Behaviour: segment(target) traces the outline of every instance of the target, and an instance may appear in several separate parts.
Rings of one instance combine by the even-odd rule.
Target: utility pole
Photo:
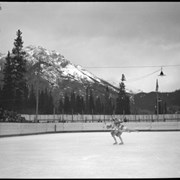
[[[158,83],[158,79],[156,79],[156,90],[157,104],[157,121],[159,118],[159,98],[158,91],[159,87]],[[161,71],[159,75],[160,76],[162,77],[166,75],[164,74],[161,66]]]
[[[156,79],[156,95],[157,103],[156,101],[157,105],[156,104],[157,112],[157,121],[159,117],[158,118],[159,114],[159,103],[158,90],[159,86],[158,85],[158,79]]]
[[[38,116],[39,102],[39,81],[40,67],[40,60],[38,63],[37,71],[37,75],[36,88],[36,111],[35,122],[39,121],[38,120]]]
[[[158,91],[156,92],[157,104],[157,119],[158,121],[159,111],[159,100]]]

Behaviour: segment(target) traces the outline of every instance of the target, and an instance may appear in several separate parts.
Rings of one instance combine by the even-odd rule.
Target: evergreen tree
[[[45,94],[48,94],[44,96],[45,99],[43,100],[47,103],[45,103],[46,105],[45,110],[46,108],[45,112],[48,114],[53,114],[54,105],[53,101],[53,97],[51,92],[48,92],[47,89]]]
[[[3,106],[2,97],[2,89],[0,85],[0,108],[4,107]]]
[[[14,46],[12,50],[12,54],[8,53],[4,70],[4,82],[3,93],[5,96],[6,104],[6,108],[17,111],[17,112],[22,113],[24,108],[25,108],[26,102],[28,95],[28,91],[26,79],[26,61],[24,57],[25,53],[22,48],[23,48],[22,33],[19,29],[17,32],[17,37],[14,42]]]
[[[47,102],[46,104],[45,96],[47,99],[48,94],[45,94],[44,91],[40,91],[39,98],[39,114],[46,114],[47,112],[46,113],[47,107]]]
[[[120,100],[119,95],[116,99],[116,104],[115,113],[118,114],[122,114],[122,110],[120,102]]]
[[[85,110],[85,104],[84,99],[81,95],[80,99],[81,109],[80,107],[81,111],[78,113],[80,113],[84,114]]]
[[[89,112],[92,114],[94,114],[95,107],[94,103],[94,99],[93,95],[92,90],[90,90],[90,94],[89,103]]]
[[[64,110],[64,104],[62,98],[60,98],[59,101],[58,108],[58,112],[62,114],[65,112],[63,112]]]
[[[79,95],[79,93],[76,97],[76,103],[77,111],[75,111],[79,114],[82,113],[82,109],[81,98]]]
[[[71,113],[71,109],[70,102],[69,98],[67,94],[65,94],[64,105],[64,113],[67,114]]]
[[[88,114],[89,114],[89,87],[87,86],[86,90],[86,94],[85,107],[85,113]]]
[[[15,80],[13,76],[13,67],[14,69],[12,59],[10,55],[10,54],[9,50],[6,58],[6,60],[5,65],[3,71],[4,78],[3,79],[2,97],[2,104],[3,108],[7,109],[8,110],[12,110],[14,106],[15,90]]]
[[[130,114],[130,99],[128,95],[126,93],[125,102],[125,114]]]
[[[126,93],[125,88],[125,83],[124,85],[123,80],[120,84],[120,87],[118,97],[116,100],[116,114],[130,114],[130,102],[129,97]]]
[[[105,98],[105,114],[109,114],[109,107],[110,109],[109,105],[110,107],[109,100],[110,95],[108,86],[106,87]]]
[[[105,100],[105,114],[110,114],[108,115],[113,114],[113,102],[111,97],[110,92],[108,87],[106,87]]]
[[[115,112],[113,112],[114,108],[113,101],[111,97],[109,97],[109,109],[108,114],[111,115]]]
[[[22,48],[23,48],[22,33],[19,29],[17,32],[17,37],[15,40],[14,44],[14,48],[12,49],[12,53],[14,65],[14,71],[16,87],[15,95],[15,99],[16,107],[17,111],[22,112],[22,110],[25,106],[26,98],[27,100],[28,90],[27,86],[26,71],[26,66],[25,53]]]
[[[164,114],[167,114],[167,104],[168,103],[164,102]]]
[[[105,103],[103,101],[101,106],[102,108],[102,112],[101,110],[102,113],[100,114],[106,114],[105,111]]]
[[[70,105],[71,103],[71,113],[74,114],[76,113],[76,108],[77,110],[76,105],[76,99],[74,91],[71,93]]]
[[[102,112],[102,105],[100,97],[96,97],[95,105],[96,109],[95,107],[96,111],[96,114],[101,114]]]

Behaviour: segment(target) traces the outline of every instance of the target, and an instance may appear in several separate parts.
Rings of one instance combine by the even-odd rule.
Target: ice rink
[[[124,133],[122,137],[124,141],[125,145],[113,145],[113,140],[109,132],[74,133],[60,133],[39,135],[21,136],[0,138],[0,178],[155,178],[161,178],[180,177],[180,132],[176,131],[166,132],[140,132]]]

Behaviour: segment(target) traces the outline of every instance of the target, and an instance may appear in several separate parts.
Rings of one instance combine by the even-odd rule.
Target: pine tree
[[[21,112],[23,108],[25,105],[25,101],[27,98],[28,92],[26,76],[26,66],[25,53],[22,48],[23,48],[22,33],[19,29],[17,32],[17,37],[14,41],[14,47],[12,50],[12,58],[14,67],[13,68],[14,75],[15,81],[15,96],[16,110],[20,112]]]
[[[113,113],[113,104],[112,100],[108,86],[106,87],[105,98],[105,113],[110,115],[111,114]]]
[[[81,95],[80,98],[80,109],[79,113],[82,114],[84,114],[85,110],[85,102],[83,97]]]
[[[92,114],[94,114],[95,107],[94,103],[94,99],[93,95],[92,90],[90,90],[90,94],[89,103],[89,112]]]
[[[89,87],[87,86],[86,90],[86,94],[85,107],[85,113],[88,114],[89,114]]]
[[[74,91],[71,93],[70,103],[71,105],[71,113],[74,114],[76,113],[76,108],[77,110],[76,105],[76,99]]]
[[[167,114],[167,104],[168,103],[164,102],[164,114]]]
[[[120,88],[119,92],[118,97],[116,100],[116,113],[119,114],[130,114],[130,102],[129,97],[126,93],[125,88],[125,83],[124,85],[123,80],[120,84]]]
[[[64,112],[64,106],[63,99],[61,97],[59,100],[58,109],[58,113],[59,113],[63,114]]]
[[[76,99],[76,111],[79,115],[82,111],[81,103],[81,99],[79,95],[79,94],[77,94]]]
[[[125,102],[125,114],[130,114],[130,99],[128,95],[126,93]]]
[[[71,109],[70,102],[69,98],[67,94],[65,94],[64,105],[64,113],[68,114],[71,113]]]
[[[41,92],[40,90],[39,97],[39,114],[46,114],[46,110],[47,110],[46,104],[45,97],[47,98],[47,94],[44,94],[47,92],[44,93],[43,89]]]
[[[6,58],[6,60],[5,65],[3,71],[4,78],[3,79],[2,97],[2,104],[3,108],[7,109],[8,110],[12,110],[14,106],[15,92],[15,80],[13,74],[13,67],[14,69],[12,59],[10,55],[10,54],[9,50]]]
[[[2,87],[0,85],[0,110],[3,106],[2,97]]]
[[[108,86],[106,87],[105,98],[105,114],[109,114],[109,107],[110,109],[109,105],[110,107],[109,100],[110,95]]]
[[[24,107],[25,109],[26,102],[28,95],[28,91],[26,79],[26,61],[24,57],[25,53],[22,48],[23,48],[22,33],[19,29],[17,32],[17,37],[14,42],[14,47],[12,50],[12,54],[10,55],[9,51],[6,60],[6,62],[4,70],[4,80],[3,78],[4,84],[3,89],[4,99],[5,97],[4,102],[6,101],[5,106],[7,109],[14,110],[20,113],[23,112]]]
[[[95,105],[96,109],[96,114],[101,114],[102,112],[102,105],[100,97],[96,97]]]
[[[47,102],[48,112],[48,114],[53,114],[54,106],[53,99],[52,92],[49,92],[48,98],[46,102]]]

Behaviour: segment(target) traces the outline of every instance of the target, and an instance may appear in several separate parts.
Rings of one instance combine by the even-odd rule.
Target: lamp
[[[162,66],[161,68],[161,71],[159,75],[160,76],[165,76],[165,75],[162,70]]]

